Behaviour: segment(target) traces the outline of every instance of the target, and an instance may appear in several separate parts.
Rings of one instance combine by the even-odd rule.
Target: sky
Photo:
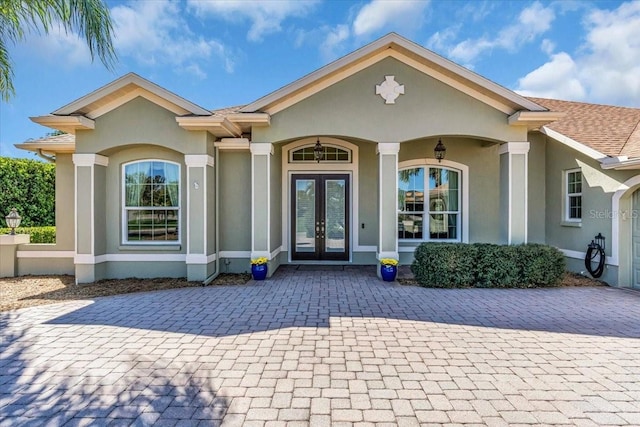
[[[93,63],[86,44],[76,35],[53,27],[49,34],[29,33],[21,43],[8,46],[14,69],[15,96],[8,102],[0,101],[0,156],[35,158],[32,153],[16,149],[13,144],[42,137],[54,130],[32,123],[28,117],[45,115],[132,71],[208,110],[249,103],[391,32],[395,32],[501,85],[524,95],[635,107],[640,108],[640,1],[553,1],[373,0],[351,1],[323,0],[187,0],[177,1],[151,0],[123,1],[107,0],[114,27],[114,40],[118,61],[114,70],[108,71],[97,58]]]

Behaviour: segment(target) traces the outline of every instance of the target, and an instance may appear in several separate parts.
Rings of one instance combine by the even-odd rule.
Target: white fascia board
[[[607,170],[613,169],[614,170],[631,170],[640,169],[640,158],[635,158],[629,159],[628,156],[619,156],[605,159],[601,161],[601,168]]]
[[[211,115],[211,112],[145,79],[134,73],[128,73],[120,78],[68,104],[53,112],[54,115],[69,115],[109,95],[130,84],[136,85],[196,115],[202,115],[206,116]]]
[[[204,117],[200,116],[186,116],[184,117],[176,117],[177,124],[184,129],[193,131],[204,130],[209,132],[217,136],[226,136],[237,137],[241,136],[242,132],[241,128],[227,119],[226,117],[218,116],[208,116]]]
[[[466,80],[491,92],[527,110],[536,111],[547,111],[547,109],[524,97],[477,74],[437,54],[394,33],[391,33],[331,63],[303,77],[284,87],[269,94],[242,108],[239,112],[258,112],[267,106],[276,102],[280,99],[300,90],[307,86],[357,62],[379,51],[390,48],[395,45],[433,64],[461,77]]]
[[[75,152],[75,143],[46,143],[28,142],[18,144],[14,144],[15,147],[20,149],[37,152],[39,150],[49,153],[71,153]]]
[[[608,156],[579,142],[572,139],[564,135],[545,126],[540,129],[540,132],[557,141],[595,160],[602,161]]]
[[[218,148],[221,150],[249,150],[250,146],[250,142],[248,138],[221,138],[221,140],[214,142],[214,147]]]
[[[85,130],[90,130],[95,129],[95,121],[83,116],[64,116],[46,115],[44,116],[40,116],[30,117],[30,120],[38,124],[55,129],[74,134],[76,130],[80,129]]]
[[[555,121],[567,115],[563,112],[543,111],[518,111],[508,117],[508,124],[514,126],[526,126],[531,130]]]
[[[270,126],[270,115],[267,113],[232,113],[224,116],[229,120],[234,123],[249,125],[254,126]]]

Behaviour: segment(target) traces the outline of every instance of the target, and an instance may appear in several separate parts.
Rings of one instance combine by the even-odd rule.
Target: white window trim
[[[151,158],[153,159],[141,159],[124,163],[122,165],[120,178],[121,182],[120,186],[121,190],[121,245],[134,246],[153,246],[162,245],[166,246],[181,245],[182,237],[182,208],[181,204],[182,196],[182,168],[180,163],[163,159]],[[178,186],[179,190],[178,197],[177,215],[178,227],[178,239],[174,241],[127,241],[127,225],[126,188],[125,171],[127,166],[137,163],[143,162],[161,162],[176,165],[178,168],[178,174],[180,181]],[[161,207],[155,209],[150,206],[148,210],[157,210],[166,209]]]
[[[348,156],[348,160],[321,160],[321,163],[334,163],[343,164],[352,162],[352,150],[338,144],[324,143],[323,144],[321,140],[322,147],[329,147],[338,149],[346,152]],[[293,149],[289,149],[288,154],[289,163],[317,163],[317,160],[294,160],[293,157],[294,152],[307,148],[311,148],[315,147],[315,143],[309,144],[302,145]]]
[[[570,197],[580,196],[581,202],[581,209],[582,207],[582,191],[579,193],[569,193],[569,184],[568,180],[571,173],[580,172],[581,176],[581,186],[582,186],[584,179],[581,168],[576,168],[563,171],[563,222],[567,223],[578,224],[582,222],[582,218],[570,218],[569,211],[570,213]]]
[[[469,243],[469,183],[469,166],[448,160],[439,161],[431,158],[423,158],[404,161],[398,163],[398,171],[405,169],[420,167],[439,167],[447,169],[452,169],[460,174],[460,183],[459,188],[461,192],[459,195],[459,217],[458,221],[461,228],[458,239],[428,239],[424,238],[425,233],[423,231],[423,239],[398,239],[399,242],[405,245],[410,244],[419,244],[423,242],[456,242]],[[428,216],[428,209],[426,213]]]

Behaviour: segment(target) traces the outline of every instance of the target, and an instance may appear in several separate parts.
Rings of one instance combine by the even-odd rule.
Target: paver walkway
[[[247,426],[436,425],[640,425],[640,292],[606,288],[570,288],[523,290],[437,290],[380,283],[372,268],[348,268],[341,272],[281,269],[268,281],[243,286],[192,288],[101,298],[91,302],[73,302],[0,313],[0,425],[242,425]]]

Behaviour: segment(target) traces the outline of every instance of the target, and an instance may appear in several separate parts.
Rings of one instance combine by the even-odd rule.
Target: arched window
[[[159,160],[147,160],[128,163],[123,166],[123,243],[147,244],[164,243],[176,243],[180,241],[180,166],[176,163]]]
[[[351,151],[332,145],[324,144],[322,145],[323,151],[323,155],[321,159],[322,162],[328,162],[351,163]],[[314,156],[314,145],[307,145],[290,151],[290,156],[289,160],[291,163],[296,162],[315,162],[316,160]]]
[[[398,170],[398,238],[404,240],[416,240],[461,241],[461,171],[450,168],[429,165]]]

